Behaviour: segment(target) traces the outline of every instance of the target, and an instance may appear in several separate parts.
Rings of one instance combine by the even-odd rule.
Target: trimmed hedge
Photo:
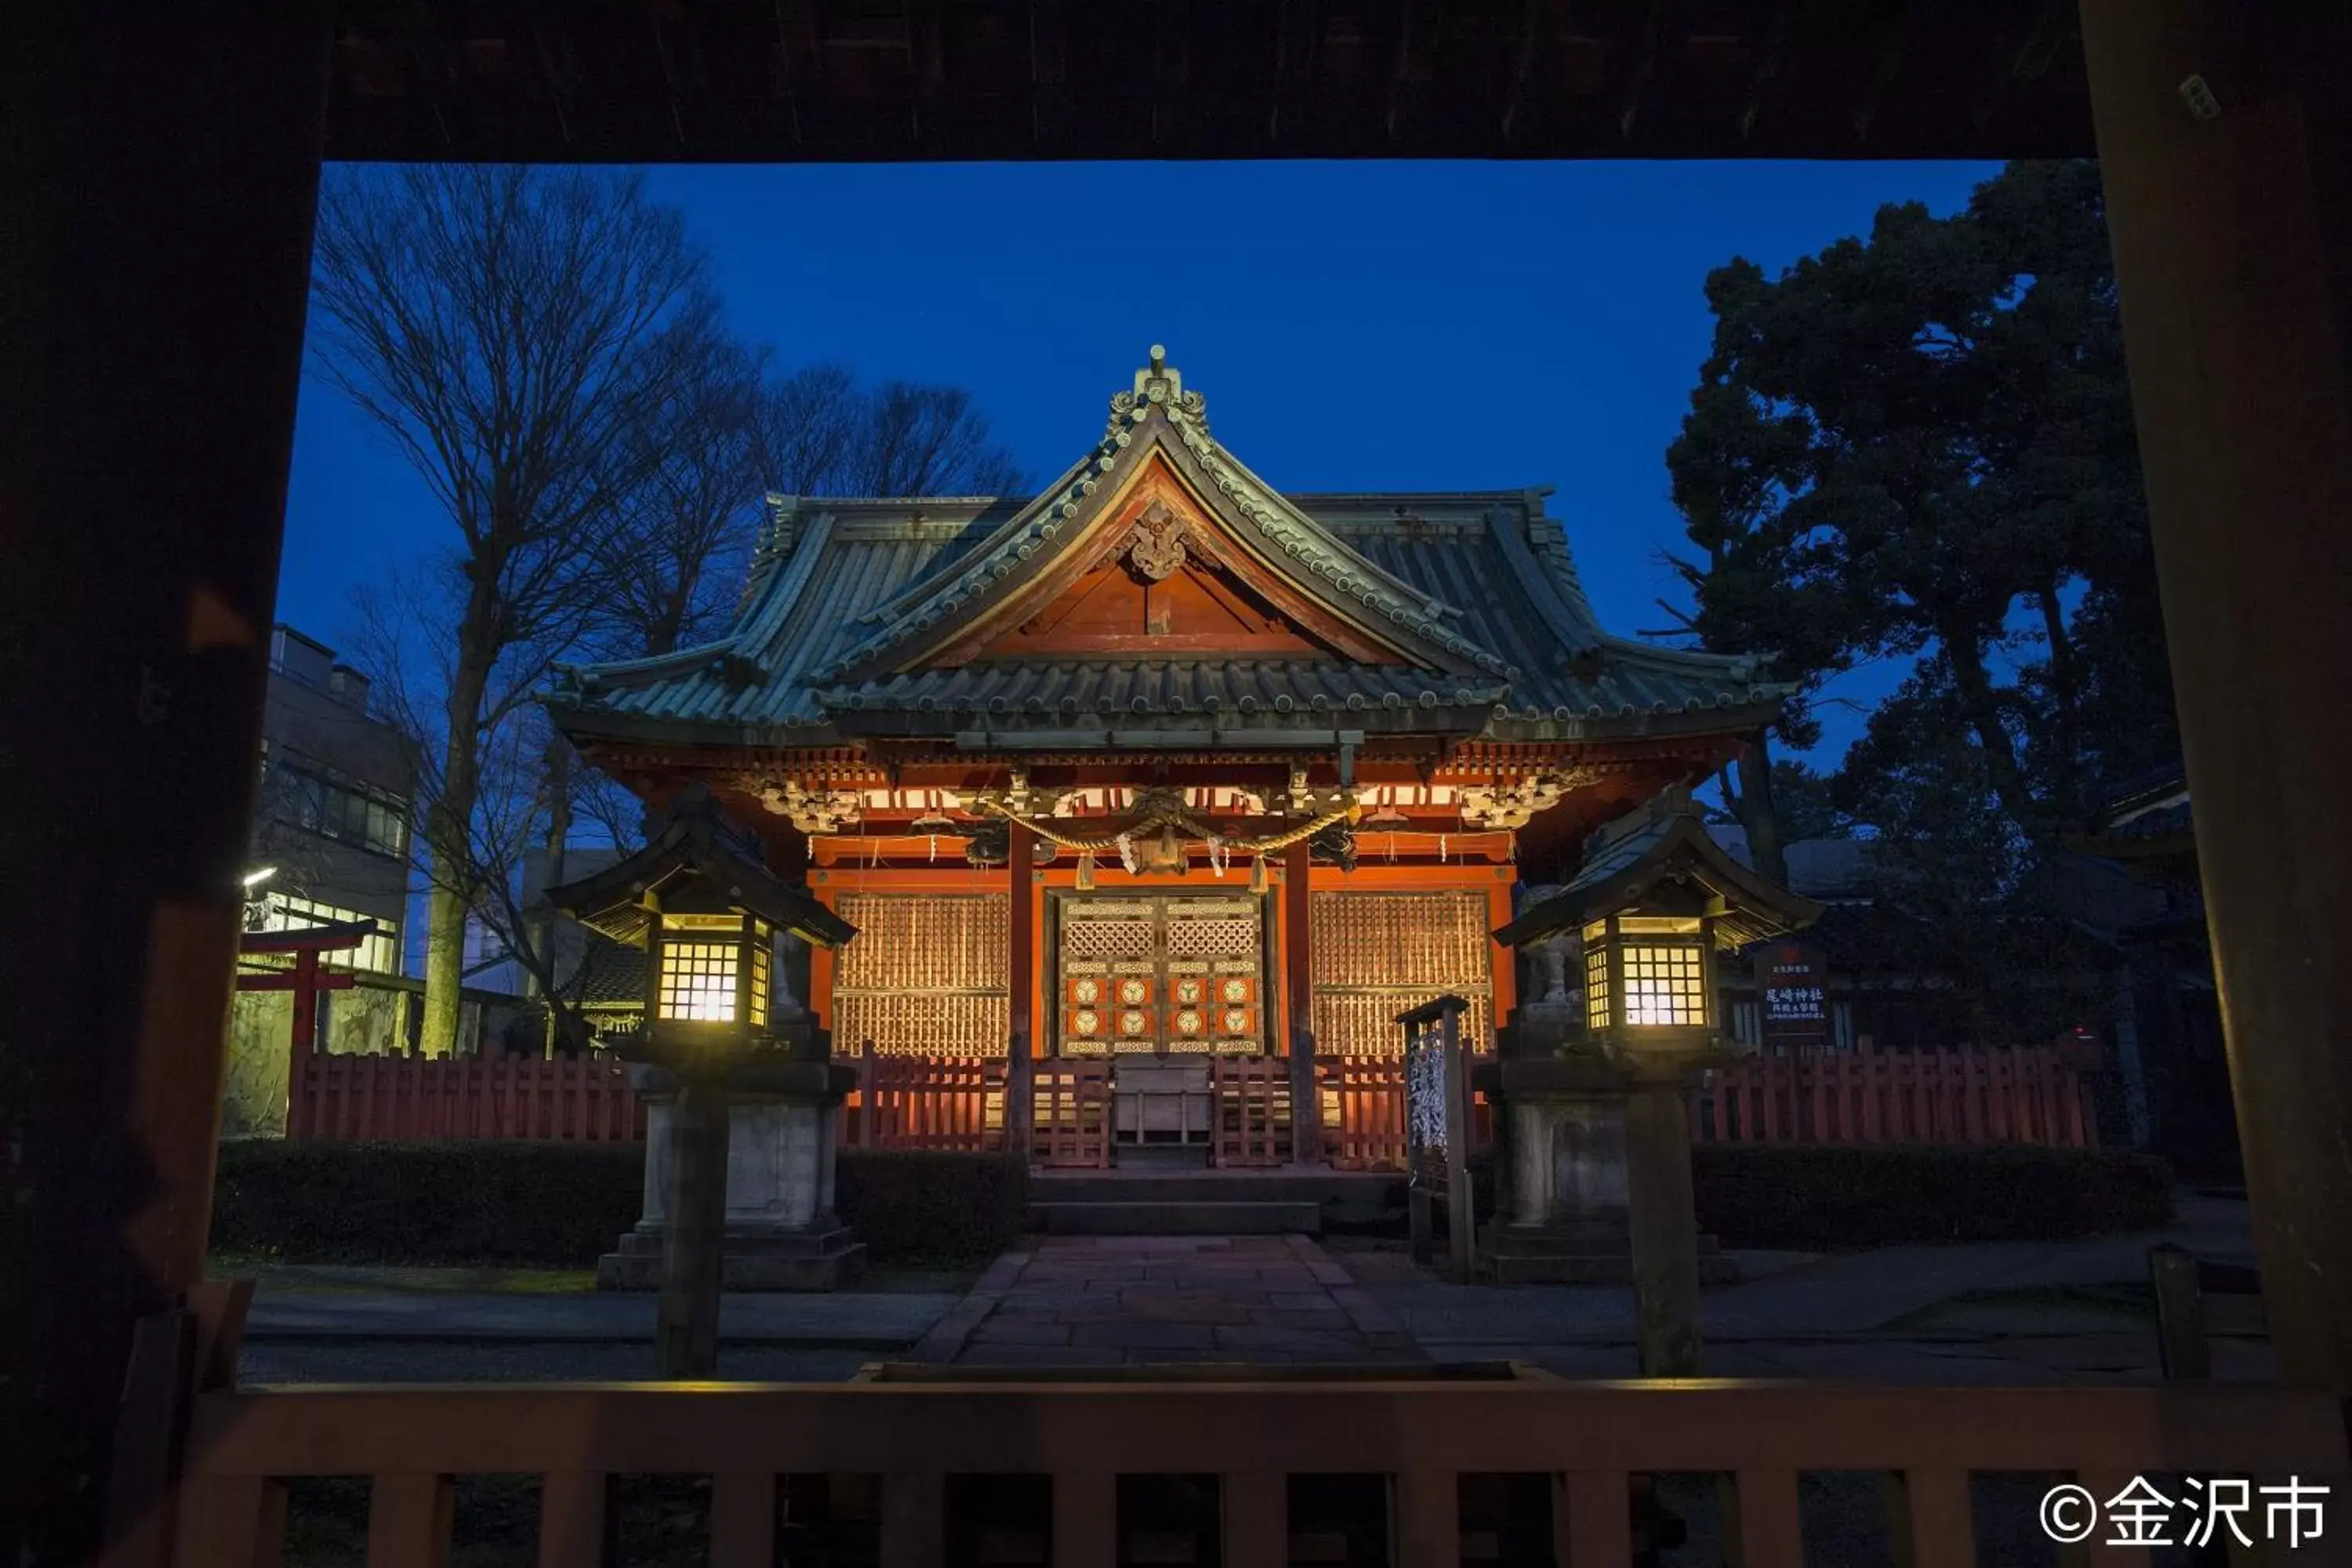
[[[2171,1171],[2162,1159],[2126,1151],[2054,1149],[2031,1146],[1773,1145],[1718,1144],[1693,1148],[1696,1205],[1701,1227],[1731,1247],[1844,1250],[1917,1243],[2060,1238],[2160,1227],[2171,1218]]]
[[[644,1145],[497,1141],[379,1142],[250,1141],[222,1145],[210,1236],[213,1250],[299,1263],[592,1268],[638,1219],[643,1178]],[[839,1154],[837,1207],[879,1263],[969,1261],[992,1257],[1018,1237],[1027,1215],[1026,1167],[998,1155],[845,1150]]]

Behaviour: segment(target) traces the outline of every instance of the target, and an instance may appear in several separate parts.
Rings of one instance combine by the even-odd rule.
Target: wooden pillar
[[[730,1100],[722,1075],[698,1073],[679,1076],[672,1116],[674,1143],[656,1334],[656,1376],[665,1379],[710,1379],[717,1375],[719,1317],[723,1283],[727,1172],[731,1130]]]
[[[201,1275],[300,355],[332,12],[308,0],[118,0],[46,11],[0,47],[0,185],[9,207],[0,239],[0,704],[14,740],[0,758],[0,868],[20,899],[0,955],[11,1020],[0,1053],[0,1143],[12,1149],[0,1342],[42,1348],[0,1385],[0,1433],[39,1434],[0,1475],[0,1561],[81,1562],[95,1556],[110,1451],[136,1320],[165,1308]]]
[[[2082,0],[2083,32],[2161,595],[2230,1065],[2273,1342],[2286,1380],[2352,1394],[2352,972],[2340,961],[2344,931],[2352,925],[2352,817],[2344,801],[2344,736],[2352,718],[2352,658],[2346,654],[2343,609],[2352,595],[2352,20],[2340,6],[2242,7],[2223,0]],[[2181,91],[2190,76],[2202,77],[2219,113],[2200,119]]]
[[[1312,1006],[1311,894],[1311,847],[1303,840],[1286,850],[1284,875],[1279,900],[1283,931],[1285,1017],[1293,1122],[1293,1163],[1319,1166],[1324,1157],[1320,1130],[1320,1101],[1317,1083]]]
[[[1038,875],[1034,863],[1035,830],[1014,821],[1008,829],[1009,944],[1008,979],[1010,1022],[1008,1053],[1016,1059],[1008,1063],[1007,1121],[1008,1148],[1026,1152],[1034,1135],[1034,1110],[1030,1093],[1037,1037],[1034,1017],[1038,986]]]
[[[1626,1149],[1630,1227],[1634,1279],[1638,1371],[1643,1377],[1691,1377],[1698,1374],[1700,1353],[1698,1265],[1688,1118],[1682,1083],[1671,1079],[1634,1082],[1626,1104]]]

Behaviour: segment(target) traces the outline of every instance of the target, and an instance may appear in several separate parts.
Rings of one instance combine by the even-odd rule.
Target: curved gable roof
[[[737,623],[723,639],[657,658],[562,669],[548,704],[574,736],[707,744],[817,745],[861,733],[1085,725],[1116,714],[1121,723],[1303,723],[1538,741],[1744,731],[1768,721],[1787,688],[1768,682],[1758,659],[1675,651],[1612,637],[1601,629],[1579,583],[1560,521],[1544,513],[1545,489],[1429,493],[1279,494],[1210,436],[1204,399],[1157,355],[1112,402],[1105,435],[1053,485],[1034,498],[772,498]],[[1062,655],[927,667],[924,660],[975,615],[1006,604],[1151,461],[1162,461],[1271,571],[1399,657],[1385,666],[1313,658]]]

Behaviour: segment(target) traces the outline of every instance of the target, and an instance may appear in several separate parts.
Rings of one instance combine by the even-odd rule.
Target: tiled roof
[[[1209,437],[1202,401],[1168,374],[1172,391],[1119,395],[1104,441],[1036,500],[773,498],[740,620],[725,639],[667,656],[563,671],[550,704],[572,734],[803,746],[888,728],[959,729],[961,714],[989,728],[1056,728],[1108,715],[1255,714],[1255,723],[1327,724],[1348,713],[1351,729],[1430,728],[1526,740],[1599,738],[1654,731],[1749,728],[1769,714],[1786,688],[1766,682],[1757,660],[1678,652],[1611,637],[1600,630],[1576,577],[1560,522],[1544,514],[1544,490],[1279,497]],[[1225,505],[1288,552],[1295,579],[1430,655],[1420,666],[1357,666],[1315,659],[1098,658],[976,663],[959,669],[894,671],[890,657],[936,637],[1000,578],[1045,549],[1139,433],[1207,473]]]

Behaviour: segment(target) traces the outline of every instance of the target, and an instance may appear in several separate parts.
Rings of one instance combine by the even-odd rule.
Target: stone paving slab
[[[1172,1237],[1046,1235],[1003,1258],[918,1347],[915,1359],[936,1365],[1063,1367],[1222,1363],[1257,1364],[1420,1362],[1426,1359],[1385,1309],[1309,1237],[1297,1236]]]

